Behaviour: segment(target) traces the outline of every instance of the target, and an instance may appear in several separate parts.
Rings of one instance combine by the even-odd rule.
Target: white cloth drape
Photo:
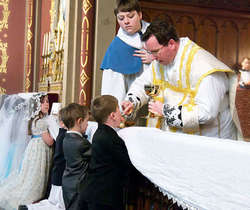
[[[156,185],[163,194],[176,201],[180,205],[189,209],[224,210],[233,210],[237,209],[246,210],[250,210],[250,166],[249,162],[250,158],[250,144],[246,142],[242,142],[216,138],[168,132],[153,128],[133,127],[121,129],[118,133],[124,140],[128,150],[129,156],[134,166],[145,176]]]

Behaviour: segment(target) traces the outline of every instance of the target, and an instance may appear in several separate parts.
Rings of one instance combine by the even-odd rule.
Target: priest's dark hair
[[[155,20],[148,26],[146,32],[142,35],[141,40],[145,42],[153,35],[156,37],[160,45],[167,45],[170,39],[172,39],[177,42],[178,40],[179,42],[179,38],[176,31],[175,27],[170,23],[166,20]]]
[[[120,12],[127,12],[134,11],[134,10],[138,12],[141,12],[141,8],[139,4],[138,0],[117,0],[116,3],[116,8],[114,10],[114,14],[116,15]]]

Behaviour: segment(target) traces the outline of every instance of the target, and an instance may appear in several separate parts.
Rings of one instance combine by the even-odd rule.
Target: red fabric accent
[[[54,102],[58,102],[59,98],[59,95],[56,93],[48,93],[49,105],[50,105],[49,108],[49,113],[50,113],[52,106],[52,105]]]

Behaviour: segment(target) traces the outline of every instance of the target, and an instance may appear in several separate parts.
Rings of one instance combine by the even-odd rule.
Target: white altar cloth
[[[131,161],[136,168],[153,183],[166,195],[174,200],[180,205],[189,209],[224,210],[250,210],[250,143],[230,140],[183,134],[172,133],[153,128],[133,127],[121,129],[118,133],[125,141]]]

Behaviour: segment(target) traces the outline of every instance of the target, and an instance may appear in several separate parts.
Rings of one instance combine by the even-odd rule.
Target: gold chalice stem
[[[149,97],[149,102],[153,102],[155,101],[153,97],[157,96],[159,93],[159,85],[154,85],[150,84],[152,85],[145,85],[144,88],[145,92]],[[146,118],[156,117],[155,116],[152,112],[148,112],[148,116],[147,114]]]

